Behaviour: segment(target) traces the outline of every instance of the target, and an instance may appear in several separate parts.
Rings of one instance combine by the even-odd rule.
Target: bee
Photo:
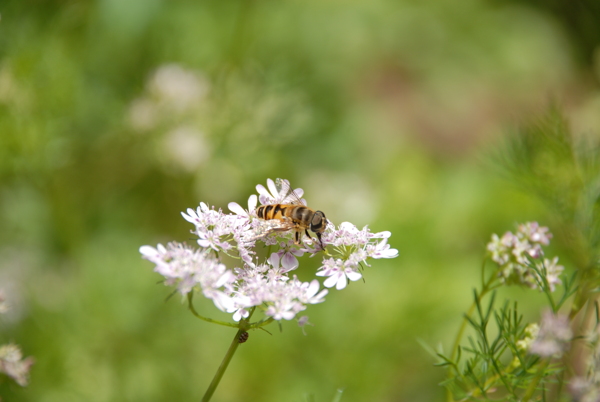
[[[308,232],[309,228],[316,235],[322,248],[324,248],[321,237],[327,225],[327,220],[325,214],[321,211],[316,211],[307,207],[305,201],[301,199],[290,187],[288,180],[277,179],[276,185],[279,191],[278,199],[282,199],[284,203],[277,203],[259,206],[253,213],[260,219],[266,221],[261,237],[276,232],[294,231],[294,243],[299,244],[303,233],[312,238]]]

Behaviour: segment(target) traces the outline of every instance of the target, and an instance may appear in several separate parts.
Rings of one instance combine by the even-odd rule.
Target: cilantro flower
[[[288,180],[278,180],[277,184],[268,178],[266,188],[261,185],[255,186],[259,195],[249,196],[247,209],[234,202],[228,203],[230,214],[201,203],[197,209],[189,209],[181,216],[195,227],[191,231],[197,238],[197,248],[176,242],[155,246],[142,246],[140,250],[141,256],[155,264],[154,270],[163,276],[165,285],[173,286],[184,296],[196,291],[211,300],[219,310],[232,314],[232,320],[237,321],[247,318],[253,308],[262,309],[266,317],[275,320],[292,320],[309,305],[323,303],[328,292],[316,278],[305,282],[290,273],[299,268],[300,262],[298,258],[306,254],[312,257],[320,256],[323,261],[315,277],[324,277],[323,286],[329,288],[344,289],[349,282],[361,279],[363,275],[360,271],[366,266],[369,259],[394,258],[399,254],[387,242],[391,232],[371,233],[367,226],[360,230],[353,224],[344,222],[337,228],[329,222],[321,238],[326,248],[313,247],[314,239],[305,238],[302,245],[294,243],[293,230],[282,230],[279,220],[262,221],[254,214],[258,200],[262,204],[291,203],[304,194],[302,189],[291,190]],[[271,245],[272,252],[261,261],[255,249]],[[222,261],[223,254],[233,258],[238,263],[229,269]]]
[[[349,281],[357,281],[363,277],[359,271],[363,264],[369,266],[367,260],[371,258],[375,259],[384,258],[394,258],[399,255],[397,249],[391,249],[386,240],[391,236],[390,232],[371,233],[366,225],[361,231],[354,225],[348,222],[344,222],[336,229],[329,226],[323,237],[323,241],[334,246],[333,251],[334,258],[324,258],[322,267],[317,271],[317,276],[323,276],[328,278],[323,282],[325,287],[335,287],[339,290],[344,289]]]
[[[551,259],[544,258],[543,246],[548,246],[552,235],[547,227],[541,227],[536,221],[518,225],[517,233],[507,232],[501,237],[495,234],[487,245],[488,256],[499,266],[498,276],[503,283],[510,284],[518,284],[539,289],[544,280],[548,283],[550,290],[553,291],[557,285],[562,283],[559,278],[565,267],[558,264],[558,256]]]
[[[16,344],[10,343],[0,347],[0,373],[3,373],[10,377],[21,386],[26,386],[29,380],[29,371],[34,362],[33,357],[28,357],[24,359],[20,348]]]

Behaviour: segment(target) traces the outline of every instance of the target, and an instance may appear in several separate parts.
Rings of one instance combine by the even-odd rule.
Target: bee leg
[[[322,249],[324,250],[325,248],[322,241],[321,234],[322,233],[316,233],[316,234],[318,238]]]
[[[295,244],[300,244],[300,231],[295,231]]]

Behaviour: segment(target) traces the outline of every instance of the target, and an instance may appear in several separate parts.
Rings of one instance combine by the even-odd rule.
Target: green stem
[[[274,321],[273,317],[268,317],[270,318],[266,319],[250,324],[249,325],[248,329],[254,329],[262,327],[267,325]],[[250,318],[249,316],[248,319]]]
[[[482,290],[477,296],[477,300],[474,300],[468,311],[464,316],[453,345],[450,359],[452,362],[456,358],[461,340],[468,323],[468,319],[473,313],[477,305],[488,292],[496,288],[491,286],[496,279],[497,278],[494,272],[486,283],[484,277],[485,259],[482,268]],[[452,392],[448,387],[446,395],[448,402],[454,401]],[[458,366],[454,366],[458,375],[459,371]],[[448,377],[449,379],[451,375],[451,371],[449,368]]]
[[[531,381],[524,395],[521,400],[521,402],[527,402],[533,395],[550,362],[548,360],[538,368],[538,371],[535,378]]]
[[[230,327],[239,328],[239,324],[237,323],[232,323],[216,320],[200,315],[195,309],[192,302],[193,296],[193,292],[189,292],[188,295],[188,306],[193,315],[200,319],[204,320],[204,321],[221,325]]]
[[[241,334],[245,332],[245,330],[240,328],[237,332],[233,339],[231,344],[227,352],[212,381],[203,397],[202,402],[208,402],[211,398],[214,393],[226,370],[229,364],[239,345],[239,339]]]
[[[488,282],[484,284],[482,290],[477,296],[477,300],[474,300],[472,304],[467,312],[464,316],[460,327],[454,342],[451,355],[451,360],[453,360],[456,356],[461,339],[464,332],[468,323],[468,319],[467,318],[471,316],[473,312],[476,307],[478,301],[480,302],[487,293],[495,288],[489,287],[496,278],[492,276]]]

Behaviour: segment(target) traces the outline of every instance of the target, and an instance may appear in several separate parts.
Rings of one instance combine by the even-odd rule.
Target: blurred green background
[[[305,337],[293,322],[269,327],[272,335],[256,330],[237,353],[213,401],[331,401],[337,388],[346,388],[341,401],[441,401],[443,372],[417,341],[448,347],[479,278],[479,266],[490,234],[512,230],[516,222],[538,220],[544,225],[547,213],[538,202],[501,179],[487,161],[508,129],[541,113],[554,101],[564,110],[575,133],[598,133],[600,126],[600,6],[594,1],[463,0],[459,2],[395,0],[346,1],[196,0],[2,0],[0,7],[0,281],[14,308],[0,321],[0,344],[13,340],[36,359],[28,388],[9,382],[0,383],[0,394],[6,401],[199,401],[236,331],[196,320],[176,298],[164,302],[170,291],[137,252],[140,245],[188,239],[191,227],[179,214],[202,201],[223,209],[232,200],[244,205],[255,185],[280,176],[305,189],[305,198],[337,224],[347,221],[394,233],[389,243],[400,251],[398,259],[374,262],[365,274],[366,283],[356,282],[343,291],[331,291],[325,303],[307,309],[312,324]],[[512,293],[531,306],[528,319],[537,320],[539,295],[516,288]],[[206,315],[223,318],[207,300],[196,307]]]

